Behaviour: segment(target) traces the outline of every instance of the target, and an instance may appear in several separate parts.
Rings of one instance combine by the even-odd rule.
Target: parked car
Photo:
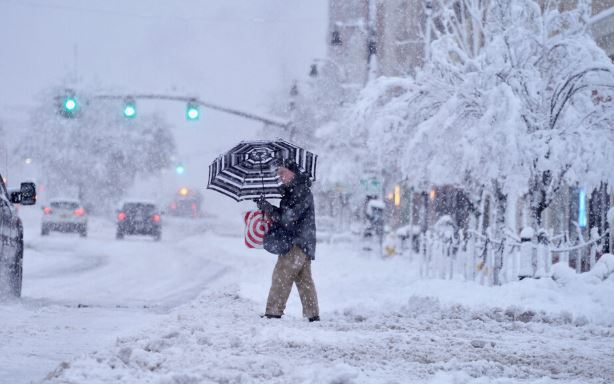
[[[88,219],[87,214],[83,206],[78,200],[68,199],[54,199],[49,201],[48,205],[43,207],[43,213],[41,231],[42,236],[49,235],[50,231],[67,232],[76,232],[82,237],[87,237]]]
[[[142,201],[134,201],[130,202],[124,202],[117,213],[117,226],[116,239],[123,239],[125,235],[150,235],[158,242],[161,238],[161,217],[159,209],[154,203]]]
[[[6,292],[11,295],[17,297],[21,296],[23,269],[23,226],[21,221],[13,204],[32,205],[36,203],[36,189],[34,183],[22,183],[20,190],[8,193],[4,180],[0,174],[0,296]]]

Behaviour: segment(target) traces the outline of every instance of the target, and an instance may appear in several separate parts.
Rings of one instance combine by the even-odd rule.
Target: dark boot
[[[275,319],[279,319],[283,316],[279,315],[265,314],[260,316],[262,317],[260,318]]]
[[[314,316],[309,318],[308,317],[309,322],[314,322],[318,321],[318,322],[320,321],[320,317],[318,316]]]

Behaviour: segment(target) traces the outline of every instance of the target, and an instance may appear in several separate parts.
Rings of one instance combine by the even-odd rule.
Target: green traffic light
[[[128,118],[134,118],[136,115],[136,109],[134,105],[126,105],[124,108],[124,116]]]
[[[137,110],[136,107],[136,103],[134,99],[132,98],[126,98],[124,102],[124,108],[123,113],[126,118],[132,118],[136,117]]]
[[[75,98],[73,97],[67,97],[64,103],[64,107],[67,112],[73,112],[76,110],[77,106],[77,102]]]
[[[75,91],[70,89],[65,89],[64,92],[56,97],[56,101],[57,111],[59,115],[65,118],[72,118],[76,117],[78,113],[79,105]]]
[[[186,119],[189,121],[194,121],[199,119],[200,113],[198,107],[195,103],[189,103],[187,106],[186,115]]]
[[[199,111],[195,109],[190,109],[188,112],[188,117],[190,120],[194,120],[198,118],[199,114]]]
[[[185,170],[184,166],[182,165],[177,165],[175,171],[176,169],[176,173],[180,175],[184,174]]]

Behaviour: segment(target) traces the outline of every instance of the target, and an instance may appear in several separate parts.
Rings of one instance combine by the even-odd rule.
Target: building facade
[[[329,0],[329,58],[338,68],[342,73],[342,82],[355,85],[361,89],[368,81],[369,65],[369,16],[370,4],[369,0]]]
[[[364,86],[371,76],[405,76],[415,73],[415,69],[423,65],[425,58],[425,44],[424,39],[427,10],[432,2],[421,0],[329,0],[329,58],[341,67],[347,75],[347,81]]]

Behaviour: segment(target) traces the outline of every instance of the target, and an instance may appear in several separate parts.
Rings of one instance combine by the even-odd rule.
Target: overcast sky
[[[28,111],[40,89],[72,79],[77,75],[82,86],[93,86],[125,92],[168,92],[200,96],[204,100],[232,107],[266,112],[274,92],[286,91],[292,79],[306,76],[313,58],[326,54],[327,0],[8,0],[0,0],[0,117],[8,130],[17,130],[26,119]],[[259,124],[205,109],[198,123],[186,123],[183,104],[142,102],[139,106],[139,114],[160,110],[174,126],[180,158],[187,166],[185,179],[192,183],[203,183],[207,175],[205,161],[239,140],[252,137]]]

